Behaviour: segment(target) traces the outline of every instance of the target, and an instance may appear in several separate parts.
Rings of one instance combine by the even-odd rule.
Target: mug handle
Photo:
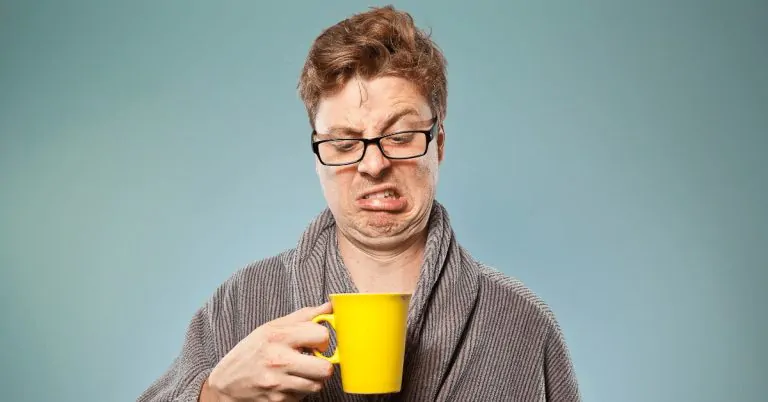
[[[333,314],[320,314],[311,320],[315,323],[327,322],[335,331],[335,318]],[[322,358],[328,361],[333,364],[337,364],[340,363],[339,355],[337,345],[331,357],[327,357],[317,350],[313,350],[314,355],[318,357]]]

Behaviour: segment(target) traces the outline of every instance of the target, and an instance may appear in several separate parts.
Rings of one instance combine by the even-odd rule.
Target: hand
[[[203,388],[200,400],[206,400],[208,395],[213,396],[212,400],[223,402],[246,401],[298,401],[310,393],[321,391],[325,380],[333,374],[333,364],[316,356],[306,355],[301,352],[302,348],[326,351],[329,344],[329,333],[327,328],[311,321],[316,315],[332,312],[330,302],[319,306],[305,308],[267,323],[257,328],[241,341],[218,363],[209,376]]]

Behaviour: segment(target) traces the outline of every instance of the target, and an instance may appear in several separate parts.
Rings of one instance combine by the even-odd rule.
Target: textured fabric
[[[580,401],[579,391],[567,347],[554,315],[542,301],[520,282],[476,261],[457,243],[445,208],[435,201],[430,217],[426,248],[420,276],[409,310],[403,389],[399,394],[368,396],[346,394],[342,391],[339,367],[321,392],[304,399],[311,401]],[[161,401],[196,401],[202,383],[215,364],[243,338],[260,325],[304,307],[323,304],[331,293],[357,292],[339,254],[334,218],[327,208],[308,227],[301,237],[296,248],[251,264],[237,272],[221,286],[191,320],[181,352],[168,369],[138,398],[138,402]],[[331,348],[336,346],[332,333]]]

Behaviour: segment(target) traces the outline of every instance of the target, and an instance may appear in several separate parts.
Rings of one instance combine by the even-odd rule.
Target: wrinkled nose
[[[358,171],[373,177],[379,177],[391,164],[389,159],[384,156],[378,146],[374,144],[369,144],[366,149],[364,157],[358,164]]]

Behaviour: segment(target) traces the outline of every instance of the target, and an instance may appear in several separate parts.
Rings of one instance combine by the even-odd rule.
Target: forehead
[[[351,79],[338,93],[325,97],[319,102],[315,121],[315,125],[318,132],[325,132],[329,127],[346,126],[361,130],[384,124],[394,113],[412,111],[403,120],[423,121],[431,118],[431,112],[428,102],[415,85],[402,78],[396,77],[380,77],[370,80]]]

